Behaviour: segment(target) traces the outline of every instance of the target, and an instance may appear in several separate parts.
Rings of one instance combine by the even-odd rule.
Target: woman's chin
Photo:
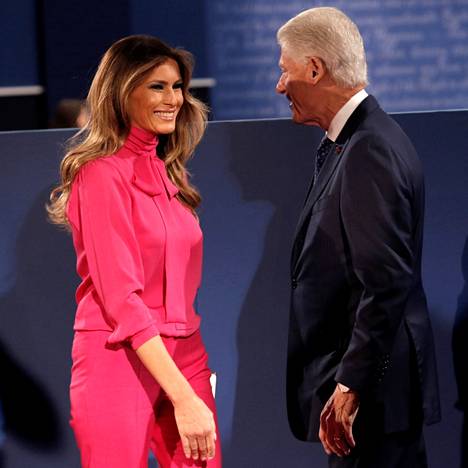
[[[169,122],[165,123],[158,123],[157,125],[153,126],[153,131],[157,134],[169,134],[174,132],[176,127],[175,122]]]

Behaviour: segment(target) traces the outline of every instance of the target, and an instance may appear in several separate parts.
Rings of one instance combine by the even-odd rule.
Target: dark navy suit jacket
[[[415,418],[421,418],[428,424],[440,420],[440,411],[433,339],[421,277],[421,259],[424,213],[424,188],[422,168],[415,150],[405,133],[380,107],[373,97],[369,96],[354,111],[332,147],[318,178],[307,197],[296,231],[291,260],[292,287],[288,354],[287,393],[289,421],[294,434],[301,440],[318,440],[319,415],[338,381],[359,392],[362,414],[379,414],[383,432],[403,431],[409,428]]]

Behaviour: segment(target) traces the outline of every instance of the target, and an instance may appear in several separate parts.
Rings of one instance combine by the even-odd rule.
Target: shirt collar
[[[124,145],[125,148],[138,155],[146,153],[150,153],[155,154],[155,150],[158,143],[158,136],[146,130],[133,126],[132,126],[125,142]]]
[[[160,195],[163,191],[164,188],[169,198],[176,196],[179,190],[169,178],[167,172],[164,161],[163,161],[156,156],[146,152],[135,158],[133,182],[139,189],[151,196]]]
[[[326,134],[327,138],[335,142],[341,131],[344,127],[347,121],[351,115],[354,111],[359,105],[368,95],[368,94],[364,88],[350,98],[345,104],[335,115],[331,122],[328,130]]]

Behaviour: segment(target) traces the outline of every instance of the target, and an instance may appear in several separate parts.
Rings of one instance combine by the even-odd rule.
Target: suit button
[[[292,278],[292,288],[295,289],[297,288],[297,280],[296,278]]]

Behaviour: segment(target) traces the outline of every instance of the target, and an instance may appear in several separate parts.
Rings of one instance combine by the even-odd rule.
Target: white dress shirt
[[[350,98],[346,103],[336,114],[332,120],[326,135],[329,139],[335,142],[339,134],[344,127],[347,121],[351,115],[354,111],[359,105],[368,95],[364,88]]]

